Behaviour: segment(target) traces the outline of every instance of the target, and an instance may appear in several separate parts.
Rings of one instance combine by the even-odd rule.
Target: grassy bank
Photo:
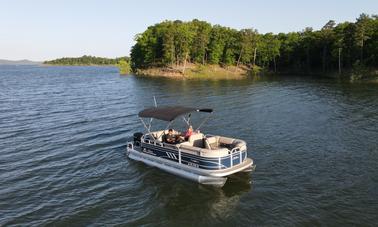
[[[238,80],[247,78],[247,76],[252,75],[262,76],[267,75],[288,76],[292,75],[309,76],[315,76],[319,78],[324,77],[353,82],[361,82],[378,83],[378,70],[373,68],[357,68],[346,70],[340,74],[337,72],[330,72],[324,73],[319,71],[309,72],[288,71],[275,73],[271,71],[267,71],[257,66],[253,69],[243,65],[238,67],[234,66],[226,66],[224,67],[217,65],[188,64],[185,68],[182,66],[158,67],[152,67],[144,69],[137,69],[135,72],[136,75],[150,77],[164,77],[174,79],[194,79],[217,80]]]
[[[137,69],[135,73],[140,76],[165,77],[175,79],[196,79],[219,80],[232,80],[245,79],[249,72],[249,71],[246,67],[242,67],[230,66],[222,67],[218,65],[212,65],[190,64],[186,64],[185,70],[183,66],[157,67],[152,67],[144,69]]]

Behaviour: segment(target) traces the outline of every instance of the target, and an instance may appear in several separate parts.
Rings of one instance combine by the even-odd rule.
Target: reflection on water
[[[332,80],[291,77],[262,78],[238,81],[174,81],[158,78],[140,78],[132,76],[119,76],[117,69],[110,67],[74,67],[0,66],[0,225],[54,225],[58,226],[77,225],[155,225],[238,225],[373,225],[378,222],[376,214],[377,206],[378,166],[378,86],[373,84],[353,84],[338,82]],[[222,189],[203,186],[171,175],[126,158],[125,151],[126,142],[135,132],[143,129],[137,118],[138,111],[153,104],[152,96],[157,96],[159,105],[177,104],[191,106],[210,107],[216,110],[213,116],[202,128],[202,132],[241,138],[248,143],[248,155],[253,158],[257,166],[254,173],[232,176]],[[165,127],[165,123],[154,121],[156,127]]]
[[[227,218],[237,212],[238,207],[242,198],[243,194],[247,193],[251,193],[252,188],[252,184],[251,177],[250,173],[243,173],[241,174],[237,174],[232,176],[228,178],[227,183],[222,188],[206,187],[212,197],[211,201],[206,202],[209,204],[209,213],[211,217],[218,218]],[[205,188],[204,186],[201,187]]]

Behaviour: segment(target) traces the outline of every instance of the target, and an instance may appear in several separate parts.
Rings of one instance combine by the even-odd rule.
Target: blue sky
[[[361,13],[378,14],[378,0],[297,0],[267,0],[263,1],[245,0],[189,0],[184,1],[162,0],[139,0],[135,1],[105,0],[0,0],[0,59],[7,59],[16,60],[20,59],[43,60],[52,59],[65,56],[81,56],[85,54],[99,56],[112,57],[129,55],[130,48],[134,43],[134,36],[138,33],[143,32],[148,26],[164,20],[189,20],[196,19],[205,20],[213,24],[220,24],[238,29],[245,28],[256,28],[260,33],[271,32],[276,33],[280,32],[299,31],[306,27],[321,28],[330,18],[337,22],[352,21]]]

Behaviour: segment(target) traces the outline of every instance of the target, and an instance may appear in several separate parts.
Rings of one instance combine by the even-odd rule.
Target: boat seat
[[[196,134],[192,134],[189,138],[188,141],[190,145],[195,146],[193,147],[206,148],[204,147],[204,143],[203,139],[204,135],[201,133],[194,133]]]
[[[185,142],[179,145],[178,144],[179,149],[183,152],[195,155],[199,155],[205,157],[222,157],[228,155],[229,151],[227,148],[219,148],[215,150],[203,149],[204,148],[195,147],[190,145],[189,142]]]
[[[206,149],[213,150],[219,149],[219,137],[217,136],[213,136],[208,138],[207,138],[204,140],[205,146]]]
[[[221,144],[225,144],[232,145],[235,140],[234,138],[224,137],[220,137],[219,139],[219,143]]]
[[[183,144],[178,147],[181,149],[182,149],[182,151],[186,153],[190,153],[196,155],[200,155],[201,153],[201,151],[202,149],[198,147],[194,147],[188,144]]]

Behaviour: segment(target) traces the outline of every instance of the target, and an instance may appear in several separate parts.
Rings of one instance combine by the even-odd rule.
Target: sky
[[[248,28],[255,28],[261,33],[271,32],[276,33],[283,32],[300,31],[306,27],[320,28],[331,19],[337,22],[354,21],[361,13],[378,14],[378,0],[259,0],[179,0],[138,0],[134,1],[120,0],[0,0],[0,59],[18,60],[25,59],[40,61],[49,60],[61,57],[75,57],[86,55],[109,57],[128,56],[136,34],[143,32],[147,27],[165,20],[179,20],[188,21],[194,19],[204,20],[214,24],[219,24],[237,29]]]

